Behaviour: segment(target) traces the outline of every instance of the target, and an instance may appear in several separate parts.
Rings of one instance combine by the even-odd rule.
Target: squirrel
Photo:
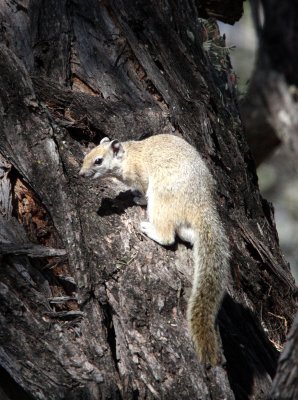
[[[187,317],[190,331],[200,362],[216,365],[219,361],[219,341],[215,325],[216,318],[223,296],[226,287],[229,268],[229,249],[228,240],[213,199],[213,194],[215,182],[204,161],[194,147],[180,137],[168,134],[159,134],[140,141],[129,141],[120,143],[118,140],[102,139],[100,145],[91,150],[85,157],[80,172],[81,176],[93,178],[110,177],[115,177],[133,189],[142,193],[147,199],[147,207],[148,221],[141,222],[140,228],[143,233],[153,240],[162,245],[172,245],[175,241],[176,234],[184,241],[189,242],[193,245],[194,259],[194,274],[192,292],[188,302]]]

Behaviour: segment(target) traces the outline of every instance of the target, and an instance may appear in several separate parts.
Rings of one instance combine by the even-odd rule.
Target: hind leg
[[[141,222],[140,228],[143,233],[153,240],[162,245],[172,245],[175,241],[175,225],[173,217],[173,212],[171,212],[171,205],[166,203],[162,195],[158,197],[150,195],[152,196],[148,196],[148,204],[147,211],[149,219],[149,222],[145,221]]]
[[[140,227],[141,231],[153,240],[162,245],[170,245],[174,243],[175,239],[175,234],[174,227],[169,225],[170,224],[165,225],[162,223],[158,224],[145,221],[141,222]]]

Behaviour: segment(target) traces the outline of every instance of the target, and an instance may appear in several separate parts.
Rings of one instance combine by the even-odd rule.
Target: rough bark
[[[298,375],[297,370],[298,348],[298,314],[297,314],[290,332],[288,336],[286,346],[279,359],[278,367],[277,372],[275,378],[273,382],[272,390],[270,398],[275,399],[283,400],[284,399],[296,399],[298,396]]]
[[[297,87],[298,79],[297,56],[298,20],[298,6],[296,2],[288,1],[281,2],[274,0],[251,0],[259,40],[258,59],[247,95],[242,106],[242,114],[245,124],[249,142],[257,164],[261,163],[267,157],[280,145],[284,146],[291,166],[297,171],[298,142],[298,120]],[[298,339],[298,326],[297,316],[288,337],[288,342],[284,351],[281,355],[270,398],[277,399],[296,399],[298,395],[297,345]],[[263,24],[260,15],[262,7]]]
[[[280,253],[272,208],[259,194],[254,165],[241,127],[227,51],[214,22],[199,19],[209,13],[203,2],[155,1],[30,1],[16,2],[9,0],[0,6],[2,44],[0,48],[0,91],[1,215],[1,231],[2,253],[0,275],[0,335],[1,389],[9,399],[230,399],[263,398],[269,390],[276,366],[277,352],[272,343],[281,345],[294,314],[293,292],[294,284],[287,264]],[[165,249],[140,234],[138,225],[146,210],[134,205],[131,194],[119,183],[94,181],[88,182],[77,175],[88,143],[97,144],[104,135],[124,140],[162,132],[180,134],[198,148],[218,182],[217,202],[229,236],[233,255],[231,262],[231,278],[218,320],[226,364],[211,369],[198,363],[187,329],[185,313],[192,277],[192,250],[180,242],[172,249]],[[33,243],[39,246],[41,253],[37,259],[23,248]],[[41,246],[62,251],[50,257]],[[22,254],[8,250],[7,243],[23,250]],[[226,12],[225,19],[233,19],[234,9]]]

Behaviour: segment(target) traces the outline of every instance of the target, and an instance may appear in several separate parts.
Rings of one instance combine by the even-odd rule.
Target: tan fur
[[[194,248],[194,262],[195,266],[192,293],[189,300],[187,315],[191,334],[200,360],[215,365],[219,359],[218,337],[215,328],[215,320],[226,285],[229,266],[229,250],[227,238],[215,206],[212,193],[215,183],[206,165],[196,150],[181,138],[171,135],[157,135],[141,141],[133,141],[121,143],[114,141],[110,142],[107,138],[103,139],[101,144],[90,152],[85,158],[80,174],[86,176],[93,177],[114,176],[128,185],[146,195],[148,203],[147,210],[149,222],[141,222],[141,230],[150,238],[163,245],[173,244],[176,235],[193,244]],[[93,163],[98,157],[103,160],[99,167]]]

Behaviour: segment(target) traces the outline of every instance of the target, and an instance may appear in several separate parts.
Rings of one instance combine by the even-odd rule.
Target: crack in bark
[[[118,363],[116,345],[116,334],[113,321],[113,316],[114,312],[113,308],[109,302],[107,301],[105,304],[101,303],[101,307],[102,307],[104,313],[104,317],[103,322],[106,328],[107,332],[107,342],[110,348],[112,359],[114,363],[116,371],[119,375],[119,370]]]

